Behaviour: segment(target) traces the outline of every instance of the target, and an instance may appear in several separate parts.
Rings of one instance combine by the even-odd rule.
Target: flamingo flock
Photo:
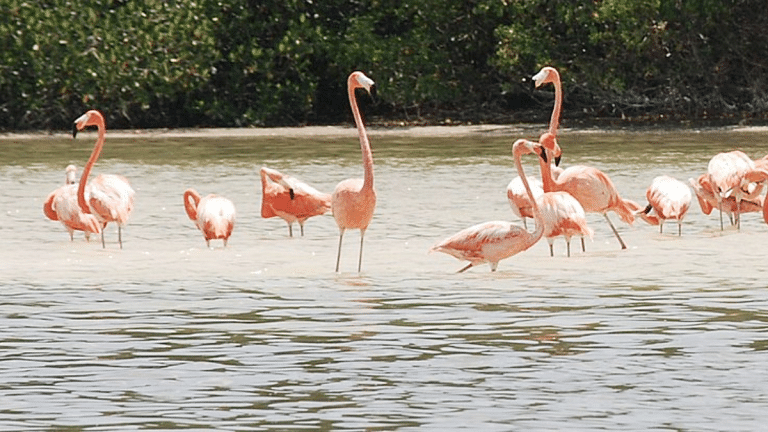
[[[646,192],[647,206],[622,197],[607,174],[594,167],[578,165],[563,169],[558,166],[563,152],[557,140],[563,92],[559,73],[554,67],[544,67],[532,78],[537,88],[550,82],[555,88],[555,100],[548,129],[537,142],[520,138],[512,144],[512,153],[517,175],[507,186],[507,196],[512,212],[524,222],[522,227],[506,221],[493,221],[476,224],[460,231],[435,244],[430,250],[445,253],[468,263],[459,273],[486,262],[494,272],[500,261],[526,251],[544,237],[549,244],[550,256],[554,256],[553,243],[558,236],[566,239],[567,257],[571,257],[570,240],[578,236],[585,253],[584,237],[592,239],[595,231],[587,225],[586,213],[602,213],[623,250],[628,248],[607,214],[613,211],[623,222],[632,225],[637,217],[652,225],[658,225],[661,234],[665,220],[677,221],[678,236],[682,236],[682,223],[695,194],[703,213],[708,215],[715,209],[719,210],[721,231],[724,227],[722,214],[726,213],[732,225],[740,229],[741,213],[762,211],[764,220],[768,223],[768,202],[761,194],[768,179],[768,156],[754,161],[740,150],[717,154],[709,162],[706,173],[685,183],[665,174],[654,178]],[[371,147],[354,91],[361,89],[372,95],[376,92],[374,81],[357,70],[348,76],[347,85],[349,101],[359,137],[364,177],[347,179],[340,182],[331,194],[321,192],[308,184],[273,168],[261,167],[262,218],[280,217],[288,224],[289,237],[293,237],[293,223],[297,221],[303,238],[305,221],[331,211],[339,230],[339,239],[335,270],[339,272],[344,234],[349,229],[360,229],[360,242],[357,271],[361,273],[364,237],[374,215],[377,197],[374,185],[374,165]],[[48,195],[42,208],[48,219],[61,222],[74,241],[74,231],[83,231],[87,241],[92,233],[101,235],[102,247],[107,248],[103,233],[108,223],[117,224],[119,248],[123,248],[122,229],[127,223],[134,207],[135,192],[125,177],[112,174],[100,174],[89,181],[90,174],[104,147],[106,132],[104,116],[98,110],[89,110],[73,122],[73,136],[90,125],[98,129],[97,141],[78,181],[74,164],[66,167],[66,183]],[[188,217],[202,233],[208,247],[211,240],[221,239],[225,248],[235,226],[236,209],[232,201],[213,193],[203,197],[192,187],[183,192],[183,206]],[[521,158],[530,153],[538,159],[541,177],[526,177]],[[532,232],[527,229],[527,218],[534,220],[535,227]]]

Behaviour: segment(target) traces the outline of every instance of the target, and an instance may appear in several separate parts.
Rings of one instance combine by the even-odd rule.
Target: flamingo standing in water
[[[446,239],[431,248],[429,252],[436,251],[443,252],[462,260],[470,261],[468,265],[461,269],[459,273],[463,272],[472,267],[484,263],[489,263],[491,271],[495,271],[500,260],[510,257],[520,252],[527,250],[541,238],[544,232],[544,224],[535,198],[523,170],[521,159],[522,155],[533,152],[535,143],[521,138],[513,144],[513,153],[515,166],[532,203],[533,214],[536,225],[536,230],[532,233],[521,227],[506,221],[494,221],[478,224],[465,229]],[[544,150],[539,147],[544,158]]]
[[[98,130],[98,138],[88,161],[84,168],[78,187],[78,203],[81,209],[85,213],[93,214],[102,225],[101,236],[103,248],[105,247],[103,227],[109,222],[115,222],[118,226],[118,236],[120,248],[122,249],[122,240],[121,229],[127,222],[134,206],[134,192],[125,176],[102,174],[94,178],[88,186],[90,190],[90,197],[86,198],[85,191],[90,173],[102,150],[105,140],[105,123],[103,115],[98,110],[90,110],[75,120],[73,127],[73,138],[75,138],[78,131],[88,126],[96,126]]]
[[[188,216],[202,233],[206,241],[207,246],[210,247],[210,240],[215,239],[222,239],[225,247],[234,228],[236,213],[234,205],[229,199],[214,194],[210,194],[202,198],[196,190],[190,188],[185,191],[183,196],[185,209]]]
[[[261,214],[263,218],[279,217],[287,222],[289,229],[289,234],[292,238],[292,224],[298,220],[302,237],[304,234],[304,223],[308,218],[326,213],[331,207],[331,195],[320,192],[307,184],[273,169],[262,167],[260,171],[262,190],[262,199]]]
[[[73,164],[66,167],[66,183],[54,191],[47,197],[43,207],[43,211],[48,218],[55,221],[60,221],[69,233],[72,242],[75,230],[84,231],[86,240],[90,240],[90,233],[101,233],[101,228],[99,222],[93,215],[82,212],[78,204],[77,193],[76,168]]]
[[[361,269],[364,233],[373,217],[376,201],[376,192],[374,187],[373,159],[370,145],[355,97],[355,89],[363,87],[369,94],[373,91],[374,82],[361,72],[355,71],[348,78],[348,95],[356,126],[358,130],[364,171],[364,179],[355,178],[343,180],[336,187],[331,198],[331,206],[334,218],[340,230],[340,234],[336,266],[336,272],[338,272],[341,252],[342,240],[346,229],[360,229],[361,237],[358,265],[358,273]]]
[[[727,213],[733,224],[733,219],[732,215],[737,211],[737,204],[734,196],[723,197],[719,203],[716,194],[707,174],[703,174],[696,180],[690,177],[689,182],[696,196],[702,211],[705,215],[711,214],[712,210],[719,207],[721,211]],[[741,213],[756,212],[762,211],[764,201],[761,196],[757,196],[752,199],[741,199],[739,203],[738,208]]]
[[[668,219],[676,220],[678,224],[678,235],[681,236],[681,227],[683,219],[687,212],[691,204],[692,196],[690,189],[686,184],[670,176],[663,175],[655,177],[646,192],[646,197],[649,203],[646,208],[638,213],[641,218],[652,225],[659,225],[661,234],[663,229],[663,223]],[[650,215],[652,209],[656,214]]]
[[[708,180],[715,194],[720,212],[720,220],[721,230],[723,230],[722,207],[722,200],[728,196],[733,196],[736,202],[735,218],[737,226],[740,230],[740,204],[743,199],[752,200],[761,193],[763,187],[761,171],[756,168],[755,162],[738,149],[730,152],[716,154],[709,162],[707,172]],[[757,186],[750,190],[750,184],[755,182]]]
[[[555,177],[549,164],[541,164],[542,170],[542,177],[545,192],[564,191],[572,195],[582,206],[585,212],[602,213],[620,244],[622,249],[627,248],[607,214],[608,211],[614,211],[625,222],[631,225],[634,221],[633,212],[641,208],[638,204],[630,200],[622,199],[610,178],[604,173],[596,168],[584,166],[573,166],[564,170],[559,176]],[[559,73],[553,67],[544,67],[533,77],[536,87],[549,83],[553,83],[555,87],[555,107],[552,114],[549,131],[542,135],[539,142],[549,151],[554,151],[556,146],[558,150],[554,156],[559,157],[559,149],[556,142],[556,132],[559,125],[559,119],[562,102],[562,88]]]

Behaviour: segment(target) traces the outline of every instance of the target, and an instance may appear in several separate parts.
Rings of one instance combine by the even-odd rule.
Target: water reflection
[[[63,168],[71,162],[83,166],[96,135],[2,142],[0,190],[1,283],[0,429],[138,429],[261,430],[265,429],[386,430],[478,428],[484,430],[618,430],[761,430],[764,420],[766,323],[768,306],[762,248],[768,229],[757,213],[744,216],[742,230],[720,230],[715,217],[703,216],[694,203],[679,238],[642,224],[618,226],[630,249],[622,252],[600,216],[587,218],[597,234],[586,250],[567,258],[561,241],[552,259],[545,243],[502,263],[493,275],[486,266],[458,276],[459,261],[426,251],[435,241],[479,221],[513,218],[503,189],[514,174],[510,149],[514,136],[496,133],[479,136],[403,137],[372,133],[379,204],[366,240],[364,272],[358,276],[353,262],[339,274],[333,273],[338,231],[330,215],[309,220],[304,238],[288,238],[283,221],[260,219],[259,166],[273,165],[329,192],[340,179],[362,175],[355,131],[348,137],[188,139],[109,138],[95,172],[122,173],[137,190],[136,211],[124,234],[125,248],[70,238],[60,225],[42,216],[42,199],[61,183]],[[561,138],[566,164],[591,164],[608,173],[624,196],[641,202],[652,177],[666,173],[683,180],[703,172],[711,155],[738,147],[754,158],[768,154],[768,134],[737,132],[566,133]],[[181,193],[190,185],[232,197],[240,215],[228,248],[208,249],[183,211]],[[342,255],[356,256],[358,244],[352,241]],[[526,160],[526,172],[536,172],[534,159]]]

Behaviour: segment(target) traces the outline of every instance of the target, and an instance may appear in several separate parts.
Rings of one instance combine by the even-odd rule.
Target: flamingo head
[[[530,153],[534,153],[536,149],[535,143],[525,139],[518,139],[513,145],[513,154],[518,155],[524,155]]]
[[[65,170],[66,174],[66,184],[73,184],[77,183],[76,176],[76,171],[77,169],[75,165],[71,164],[67,166]]]
[[[558,166],[561,158],[561,150],[557,142],[555,135],[551,133],[547,132],[542,134],[539,140],[539,145],[548,151],[552,152],[555,159],[555,165]]]
[[[549,83],[554,83],[559,81],[559,72],[554,68],[548,66],[543,68],[535,75],[531,78],[534,80],[535,86],[537,88],[544,84]]]
[[[356,71],[349,75],[348,81],[349,85],[353,88],[364,88],[371,96],[375,96],[376,90],[374,81],[368,77],[362,72]]]
[[[72,132],[73,130],[73,138],[76,138],[77,132],[83,129],[88,126],[96,126],[102,128],[104,127],[104,117],[99,111],[95,110],[89,110],[84,114],[76,119],[74,122]]]

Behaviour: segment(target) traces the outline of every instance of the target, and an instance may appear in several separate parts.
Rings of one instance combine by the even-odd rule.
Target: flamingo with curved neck
[[[364,233],[373,217],[376,201],[376,192],[374,187],[373,159],[370,145],[357,103],[354,90],[361,87],[371,94],[374,85],[373,81],[361,72],[355,71],[348,78],[348,94],[350,104],[359,136],[364,172],[364,179],[355,178],[343,180],[336,187],[331,197],[331,207],[334,218],[340,230],[340,235],[336,266],[336,272],[338,272],[341,252],[342,240],[346,229],[360,229],[361,236],[358,266],[358,273],[361,269]]]
[[[90,240],[90,233],[101,233],[101,228],[99,222],[93,215],[84,213],[78,205],[77,191],[76,168],[73,164],[66,167],[66,183],[54,191],[47,197],[43,207],[44,214],[50,219],[56,221],[60,221],[70,234],[71,241],[73,241],[74,231],[84,231],[86,240]]]
[[[125,177],[117,175],[101,174],[94,178],[89,184],[90,196],[86,198],[85,191],[89,175],[101,152],[104,145],[106,129],[103,115],[98,110],[90,110],[75,120],[73,127],[73,138],[76,138],[77,132],[89,126],[96,126],[98,130],[98,137],[96,143],[87,163],[84,168],[80,180],[77,193],[79,207],[85,213],[93,214],[104,228],[108,222],[115,222],[118,226],[119,243],[122,250],[122,241],[121,228],[126,224],[133,209],[135,192]],[[105,247],[103,228],[101,232],[102,246]]]
[[[210,248],[210,240],[215,239],[222,239],[225,248],[227,245],[228,239],[231,235],[234,227],[236,214],[234,204],[229,199],[213,194],[202,197],[196,190],[189,188],[184,192],[183,197],[185,210],[190,220],[194,221],[196,226],[203,234],[206,241],[206,245]]]
[[[614,211],[625,222],[631,225],[634,221],[634,212],[643,208],[633,200],[622,199],[611,179],[604,173],[596,168],[578,165],[569,167],[556,177],[552,174],[551,164],[540,161],[541,172],[545,192],[565,191],[572,195],[582,206],[585,212],[599,213],[603,215],[620,244],[622,249],[626,249],[626,245],[608,216],[607,211]],[[562,102],[562,91],[559,73],[553,67],[543,67],[533,78],[537,87],[547,83],[552,83],[555,87],[555,106],[552,113],[549,130],[540,137],[539,143],[551,152],[556,150],[555,157],[559,157],[560,153],[556,138]]]
[[[544,225],[540,210],[524,172],[521,160],[522,155],[534,152],[536,143],[523,139],[518,139],[513,146],[513,152],[515,165],[524,187],[531,201],[536,228],[532,234],[524,228],[506,221],[494,221],[478,224],[465,229],[446,239],[431,248],[429,252],[438,251],[451,255],[461,260],[469,261],[468,265],[461,269],[459,273],[463,272],[472,267],[484,263],[489,263],[491,271],[495,271],[500,260],[510,257],[528,249],[540,239],[544,232]],[[539,147],[544,158],[544,150]]]

